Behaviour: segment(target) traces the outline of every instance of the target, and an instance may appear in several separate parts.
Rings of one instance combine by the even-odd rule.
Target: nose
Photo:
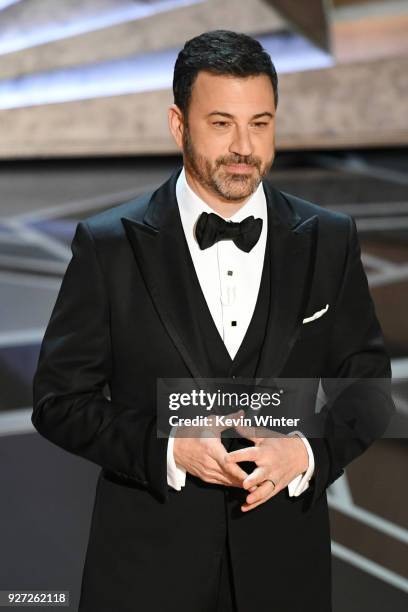
[[[229,148],[229,151],[239,156],[245,157],[251,155],[253,151],[252,143],[251,142],[249,133],[247,129],[243,127],[241,128],[237,126],[234,131],[234,136]]]

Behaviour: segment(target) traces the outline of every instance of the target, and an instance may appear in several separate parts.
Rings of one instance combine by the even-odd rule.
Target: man
[[[330,396],[332,378],[389,378],[390,367],[361,262],[355,224],[351,219],[276,190],[266,176],[274,160],[277,76],[270,58],[257,41],[243,34],[215,30],[189,40],[179,54],[174,71],[174,102],[168,112],[170,130],[183,155],[183,166],[154,192],[79,222],[72,244],[73,257],[68,267],[42,344],[34,385],[33,423],[39,432],[54,443],[101,466],[82,583],[80,612],[216,612],[324,612],[331,610],[330,534],[325,488],[343,473],[344,467],[382,434],[392,411],[392,401],[372,384],[368,396],[347,396],[332,403],[322,437],[305,437],[297,429],[275,437],[257,436],[237,426],[241,439],[171,436],[169,440],[156,436],[156,382],[162,378],[324,379]]]

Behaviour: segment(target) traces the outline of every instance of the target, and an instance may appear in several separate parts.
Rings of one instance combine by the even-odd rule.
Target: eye
[[[266,122],[255,122],[253,125],[256,127],[263,127],[268,125],[268,123]]]
[[[229,125],[229,123],[224,121],[215,121],[217,122],[213,122],[213,125],[220,127],[224,127]]]

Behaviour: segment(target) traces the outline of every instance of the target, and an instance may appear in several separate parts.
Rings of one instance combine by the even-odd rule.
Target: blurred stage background
[[[41,340],[70,254],[70,243],[78,220],[158,186],[181,161],[167,128],[167,108],[172,102],[171,87],[173,63],[185,40],[209,29],[227,28],[242,31],[258,38],[271,54],[280,75],[280,100],[278,112],[278,155],[271,173],[276,186],[329,208],[353,214],[358,224],[364,262],[396,377],[406,378],[408,373],[408,105],[408,1],[309,0],[150,0],[0,0],[0,540],[1,544],[0,589],[70,589],[72,610],[76,610],[98,468],[48,443],[31,428],[31,386]],[[329,490],[333,549],[334,612],[403,612],[408,603],[406,440],[388,438],[373,445]],[[396,399],[402,414],[408,415],[408,394],[403,385]]]

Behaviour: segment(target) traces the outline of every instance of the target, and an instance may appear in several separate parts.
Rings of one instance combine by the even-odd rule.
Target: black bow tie
[[[261,218],[256,219],[252,215],[239,222],[230,222],[225,220],[217,214],[202,212],[196,224],[195,232],[196,238],[201,250],[208,248],[220,240],[232,240],[237,247],[248,253],[256,244],[260,236],[263,222]]]

